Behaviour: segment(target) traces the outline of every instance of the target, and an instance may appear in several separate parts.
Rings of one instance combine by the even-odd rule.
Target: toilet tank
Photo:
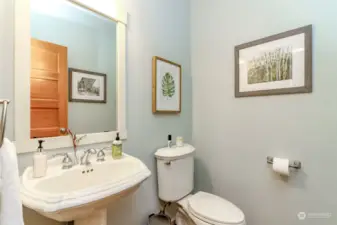
[[[158,188],[159,198],[164,201],[169,202],[174,202],[181,199],[185,196],[192,192],[194,185],[194,156],[195,148],[192,146],[185,143],[183,147],[160,148],[156,151],[155,156],[157,160],[157,172]]]

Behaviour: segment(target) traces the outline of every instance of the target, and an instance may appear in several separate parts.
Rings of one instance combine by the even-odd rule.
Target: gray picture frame
[[[246,97],[260,96],[277,95],[292,94],[305,93],[312,93],[312,25],[302,27],[281,33],[264,38],[250,42],[235,46],[235,98]],[[305,47],[304,68],[305,72],[304,77],[304,86],[299,87],[275,89],[254,91],[240,92],[240,67],[239,63],[240,55],[240,50],[263,44],[269,42],[277,40],[300,34],[305,34],[305,41],[304,45]]]
[[[107,78],[106,74],[96,72],[88,71],[74,68],[70,68],[68,69],[69,75],[69,102],[73,102],[90,103],[100,103],[104,104],[107,103]],[[73,97],[73,91],[76,91],[74,90],[73,89],[73,72],[79,72],[85,74],[89,74],[91,75],[103,77],[104,81],[104,86],[103,84],[104,92],[104,99],[102,100],[78,99]]]

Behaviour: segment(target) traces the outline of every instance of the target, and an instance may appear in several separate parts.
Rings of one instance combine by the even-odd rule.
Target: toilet
[[[197,225],[246,225],[245,221],[245,217],[242,211],[232,203],[218,196],[201,191],[191,195],[194,187],[194,158],[195,148],[185,143],[183,147],[162,148],[157,150],[155,154],[157,161],[158,190],[159,198],[166,202],[175,202],[180,206],[176,215],[176,225],[190,225],[192,220]]]

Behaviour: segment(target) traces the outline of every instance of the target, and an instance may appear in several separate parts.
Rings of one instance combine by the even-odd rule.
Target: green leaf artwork
[[[168,72],[163,76],[162,81],[162,93],[164,97],[171,98],[174,96],[175,92],[175,84],[173,76]]]

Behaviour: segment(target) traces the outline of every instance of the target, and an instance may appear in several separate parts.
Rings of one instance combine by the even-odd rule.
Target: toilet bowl
[[[191,225],[190,219],[197,225],[246,225],[244,215],[242,211],[236,206],[232,203],[218,196],[209,193],[203,192],[197,192],[196,194],[188,196],[177,202],[180,207],[178,210],[176,217],[176,225]]]
[[[193,195],[189,194],[193,191],[194,185],[194,159],[195,147],[185,144],[181,147],[176,147],[176,146],[158,149],[155,154],[157,161],[157,167],[158,189],[159,198],[165,202],[177,202],[180,207],[176,216],[176,221],[177,225],[188,225],[192,224],[201,225],[245,225],[245,218],[243,212],[236,206],[232,203],[218,196],[204,192],[198,192]]]

